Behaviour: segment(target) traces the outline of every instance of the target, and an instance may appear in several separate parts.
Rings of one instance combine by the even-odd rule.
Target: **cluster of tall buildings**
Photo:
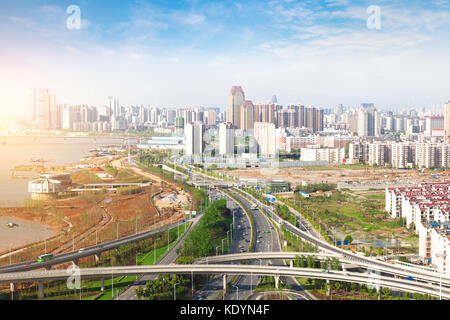
[[[366,141],[362,142],[353,142],[349,144],[349,152],[348,157],[351,161],[356,160],[357,163],[362,163],[372,165],[382,166],[391,165],[395,168],[427,168],[450,167],[450,143],[446,142],[409,142],[381,141],[369,142]]]
[[[249,130],[254,128],[254,124],[258,122],[273,123],[276,128],[283,127],[304,127],[309,129],[313,132],[323,131],[324,127],[324,109],[318,108],[312,106],[294,105],[288,105],[284,108],[282,105],[276,104],[277,99],[274,95],[269,103],[260,103],[254,104],[249,100],[245,100],[245,94],[241,86],[233,86],[229,94],[228,105],[228,120],[236,129]]]
[[[50,93],[49,89],[30,89],[29,96],[30,113],[32,126],[42,129],[64,129],[78,131],[107,131],[128,130],[128,129],[140,131],[157,128],[167,128],[167,131],[162,130],[161,132],[169,133],[175,131],[173,127],[182,131],[185,123],[196,122],[201,122],[208,126],[215,126],[217,121],[224,118],[224,114],[221,114],[219,108],[193,108],[189,107],[173,108],[162,108],[139,105],[125,106],[120,105],[119,99],[115,97],[108,97],[105,105],[98,107],[83,105],[77,105],[57,104],[55,95]]]

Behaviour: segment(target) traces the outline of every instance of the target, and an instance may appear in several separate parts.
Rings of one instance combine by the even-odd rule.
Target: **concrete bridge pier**
[[[223,291],[226,292],[227,288],[227,277],[225,273],[223,276]]]
[[[76,266],[78,266],[79,260],[77,259],[75,259],[71,262]]]
[[[99,263],[100,260],[98,254],[96,254],[94,255],[96,263]]]
[[[290,268],[293,268],[293,260],[290,260]]]
[[[14,295],[15,287],[14,282],[13,284],[11,281],[10,286],[11,300],[14,300],[14,297],[13,299]]]
[[[104,280],[106,279],[102,278],[101,279],[101,292],[104,292]]]
[[[377,292],[379,295],[378,296],[378,300],[381,300],[382,291],[382,287],[380,286],[377,287]]]
[[[279,289],[279,283],[280,277],[281,276],[277,275],[275,277],[274,275],[275,283],[275,288],[278,289]]]
[[[330,296],[331,293],[330,290],[331,292],[330,288],[331,288],[330,284],[330,280],[327,279],[326,281],[327,285],[327,289],[326,294],[328,296]]]
[[[45,281],[41,280],[39,281],[38,282],[38,297],[40,298],[44,298],[44,282]]]

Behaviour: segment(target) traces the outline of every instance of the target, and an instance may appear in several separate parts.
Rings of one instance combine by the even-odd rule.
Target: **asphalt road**
[[[193,222],[190,227],[185,233],[178,241],[156,264],[161,265],[169,264],[174,263],[178,256],[176,252],[178,248],[182,246],[187,235],[188,235],[195,225],[197,225],[200,220],[201,216],[198,216],[191,221]],[[139,286],[145,287],[146,283],[151,280],[154,280],[158,277],[155,275],[146,275],[148,276],[143,276],[136,280],[133,285],[129,287],[120,294],[115,300],[137,300],[137,297],[135,291]]]
[[[255,245],[254,252],[281,252],[281,245],[276,230],[265,214],[259,209],[255,210],[250,210],[255,222],[255,230],[257,238]],[[239,299],[246,297],[250,297],[253,292],[252,290],[255,284],[259,283],[259,277],[255,276],[241,276],[236,286],[239,287]],[[281,277],[279,281],[290,286],[293,291],[301,292],[305,300],[311,300],[310,296],[307,295],[302,287],[291,277]],[[280,259],[254,261],[251,263],[263,265],[285,266],[284,261]],[[242,202],[245,206],[250,207],[255,203],[248,200],[235,191],[234,194],[238,200]],[[233,300],[237,298],[237,289],[234,295],[231,289],[225,299]],[[274,214],[269,207],[263,207],[263,210],[270,216]]]
[[[229,253],[234,253],[247,252],[250,244],[251,229],[249,221],[246,215],[236,203],[224,194],[216,190],[212,189],[210,193],[211,201],[225,198],[227,201],[227,208],[235,212],[234,217],[234,230],[233,239]],[[222,292],[223,280],[223,275],[212,275],[210,279],[204,287],[200,291],[195,298],[197,300],[210,300],[214,299]],[[216,248],[218,254],[221,254],[221,248]]]

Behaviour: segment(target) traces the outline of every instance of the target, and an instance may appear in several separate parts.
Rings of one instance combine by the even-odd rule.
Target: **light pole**
[[[229,236],[228,238],[229,231],[228,229],[227,234],[227,247],[229,251],[229,245],[230,247],[229,240]]]
[[[96,229],[96,246],[98,243],[98,229]]]
[[[233,223],[230,224],[231,235],[230,233],[231,242],[233,241],[233,237],[234,233],[233,234],[234,222],[234,210],[233,213]]]
[[[233,285],[231,285],[237,289],[237,293],[236,300],[240,300],[239,299],[238,293],[239,295],[239,290],[238,286]]]
[[[224,249],[223,244],[223,242],[225,239],[226,238],[222,239],[222,256],[224,254],[223,249]]]
[[[12,253],[11,244],[10,245],[10,250],[9,259],[9,263],[11,266],[11,262],[12,256],[11,257]]]
[[[440,271],[440,300],[442,300],[442,278],[443,264],[445,257],[446,259],[446,254],[436,254],[436,258],[437,257],[442,259]]]
[[[178,283],[174,283],[174,300],[176,300],[176,287]]]

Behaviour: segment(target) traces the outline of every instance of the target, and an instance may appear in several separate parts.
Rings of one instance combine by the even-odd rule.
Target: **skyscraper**
[[[450,139],[450,101],[444,104],[444,136],[446,141],[449,141]]]
[[[241,128],[240,122],[241,112],[240,114],[240,109],[245,100],[245,95],[243,89],[239,86],[233,86],[231,89],[229,96],[228,107],[228,121],[232,123],[235,127],[240,128]]]
[[[272,156],[276,155],[276,146],[275,129],[275,125],[272,123],[255,122],[254,127],[254,137],[258,144],[259,154],[267,156]]]
[[[234,128],[231,122],[227,122],[219,124],[219,154],[222,155],[233,155],[234,153]]]
[[[248,130],[253,129],[254,121],[254,106],[252,102],[250,101],[245,101],[240,108],[240,129],[244,130]]]
[[[110,97],[108,97],[108,105],[111,111],[111,115],[113,115],[117,117],[121,115],[121,111],[120,109],[119,102],[118,98]]]
[[[195,123],[191,122],[186,124],[184,129],[185,133],[186,143],[185,147],[186,155],[198,155],[202,154],[204,150],[203,145],[204,147],[203,138],[204,128],[205,128],[204,124],[199,122]]]
[[[373,104],[361,104],[361,107],[358,111],[357,130],[358,136],[372,136],[379,135],[380,125],[379,123],[381,120]]]
[[[35,88],[29,90],[29,96],[30,118],[32,122],[36,124],[41,128],[50,129],[55,128],[55,121],[57,121],[55,118],[56,100],[56,96],[50,93],[48,89],[33,89]]]

